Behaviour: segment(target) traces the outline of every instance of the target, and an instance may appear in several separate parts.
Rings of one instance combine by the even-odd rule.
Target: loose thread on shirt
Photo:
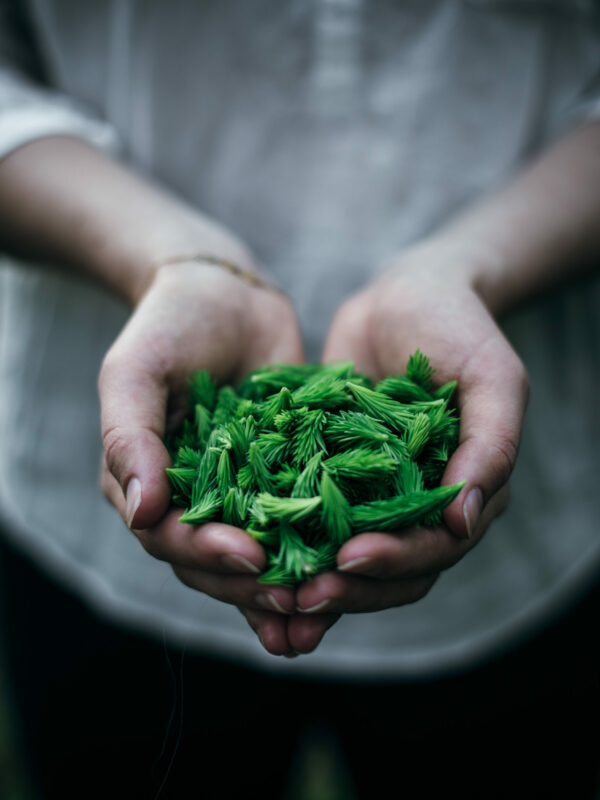
[[[171,659],[166,639],[166,632],[163,628],[163,646],[170,677],[173,700],[172,707],[166,728],[160,753],[157,759],[155,769],[161,763],[166,753],[174,723],[179,711],[179,718],[177,728],[177,733],[172,753],[158,789],[153,800],[158,800],[164,789],[172,769],[181,741],[183,733],[184,709],[184,662],[186,650],[186,644],[182,647],[180,655],[179,675],[176,671]]]

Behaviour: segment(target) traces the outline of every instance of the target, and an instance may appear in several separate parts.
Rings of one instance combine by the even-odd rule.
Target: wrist
[[[476,294],[494,317],[500,314],[511,304],[510,286],[506,276],[510,273],[506,254],[492,241],[488,241],[482,236],[466,236],[458,232],[447,230],[436,234],[415,244],[391,260],[381,277],[384,281],[391,277],[415,280],[422,284],[430,283],[433,291],[454,289],[467,290]]]
[[[120,266],[114,287],[130,306],[135,307],[153,283],[158,273],[167,270],[177,263],[193,263],[195,254],[205,254],[211,258],[233,264],[243,273],[256,274],[255,260],[242,242],[219,225],[184,207],[163,209],[155,215],[145,216],[138,227],[129,225],[110,236],[102,237],[88,249],[88,265],[93,272],[106,276],[115,274],[115,264]]]
[[[136,305],[154,279],[156,264],[182,253],[208,253],[231,261],[248,270],[253,268],[252,257],[242,243],[231,234],[164,189],[81,141],[65,136],[55,136],[30,142],[3,159],[0,169],[0,243],[10,252],[28,256],[41,257],[72,266],[94,276],[132,305]]]
[[[501,315],[513,302],[509,277],[511,273],[510,262],[510,254],[492,237],[487,237],[484,231],[478,232],[472,231],[464,233],[449,231],[442,232],[428,243],[432,255],[439,265],[439,271],[445,273],[446,279],[453,284],[473,291],[480,299],[493,316]]]

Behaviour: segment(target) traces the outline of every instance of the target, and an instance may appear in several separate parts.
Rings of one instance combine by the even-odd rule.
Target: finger
[[[246,338],[248,346],[243,359],[238,369],[238,378],[243,378],[252,370],[270,363],[287,363],[296,364],[304,361],[305,357],[301,334],[296,316],[290,303],[284,296],[270,289],[256,289],[251,292],[248,301],[253,309]],[[273,331],[278,332],[274,337]]]
[[[165,561],[178,568],[188,569],[189,572],[181,573],[177,568],[176,573],[185,584],[231,604],[241,591],[243,597],[247,597],[249,586],[229,583],[224,580],[227,576],[249,574],[257,576],[265,566],[265,554],[261,546],[245,532],[232,526],[220,523],[210,523],[197,527],[178,522],[179,511],[171,511],[155,528],[133,531],[146,551],[155,558]],[[296,609],[292,591],[283,587],[273,587],[269,590],[254,581],[250,586],[254,607],[265,608],[280,614],[290,614]],[[114,497],[117,508],[125,502],[116,479],[104,468],[103,473],[103,485],[108,498]]]
[[[133,531],[146,551],[155,558],[168,562],[173,566],[176,574],[184,584],[225,602],[265,609],[282,614],[291,614],[295,609],[294,592],[286,587],[261,585],[256,580],[265,565],[265,553],[261,546],[245,532],[238,528],[222,523],[209,523],[196,527],[178,522],[179,511],[171,511],[155,528]]]
[[[444,513],[446,524],[457,537],[470,537],[477,527],[479,519],[486,505],[499,489],[507,483],[514,466],[519,447],[523,420],[528,400],[528,380],[524,367],[502,336],[495,336],[466,363],[459,384],[458,402],[460,410],[460,444],[447,465],[442,483],[446,485],[466,481],[466,485]]]
[[[265,566],[265,553],[261,546],[245,531],[224,523],[211,522],[200,526],[194,526],[179,522],[180,510],[173,510],[166,515],[156,527],[143,530],[133,530],[146,551],[155,558],[184,567],[224,573],[234,572],[258,575]]]
[[[370,343],[370,338],[367,334],[369,306],[364,300],[362,295],[358,295],[345,303],[335,316],[326,340],[322,356],[323,364],[338,361],[352,361],[357,371],[367,374],[374,378],[381,377],[374,374],[374,366],[375,362]]]
[[[210,523],[197,527],[178,522],[179,511],[173,511],[162,519],[158,526],[150,529],[133,531],[146,551],[155,558],[177,566],[225,574],[252,574],[256,576],[263,570],[265,563],[265,553],[261,546],[244,531],[229,525],[218,523]],[[117,481],[104,467],[103,472],[103,488],[106,495],[117,507],[124,506],[125,501]],[[286,611],[277,604],[276,595],[261,602],[268,602],[268,607],[280,613]],[[293,604],[289,603],[287,611],[294,611]]]
[[[298,612],[303,614],[344,613],[365,613],[412,603],[424,597],[433,585],[438,576],[424,576],[419,578],[387,581],[337,572],[329,572],[318,576],[298,590],[296,600]]]
[[[325,614],[305,615],[297,614],[289,618],[288,622],[287,633],[290,645],[297,654],[306,654],[314,651],[321,641],[326,633],[340,618],[340,614],[331,613],[333,614]]]
[[[117,510],[122,517],[125,518],[126,512],[126,504],[125,497],[119,483],[109,470],[106,461],[106,457],[103,453],[101,468],[101,488],[105,497]]]
[[[143,362],[120,350],[118,346],[107,353],[100,374],[98,384],[101,407],[101,432],[107,468],[117,481],[125,500],[125,505],[119,502],[118,507],[128,527],[147,528],[156,523],[167,510],[170,500],[170,489],[165,471],[171,462],[163,441],[168,391],[166,385],[144,366]]]
[[[278,586],[271,586],[267,587],[259,583],[255,577],[239,574],[225,574],[174,565],[173,569],[176,575],[182,583],[190,588],[208,595],[223,602],[259,611],[268,611],[282,615],[289,615],[295,611],[295,598],[293,590],[288,587]]]
[[[487,505],[471,539],[458,539],[446,527],[413,529],[393,534],[374,532],[361,534],[350,539],[339,551],[337,561],[339,570],[347,574],[363,575],[384,580],[415,578],[438,573],[451,567],[467,553],[482,536],[492,520],[506,508],[509,496],[509,488],[505,485]]]
[[[374,532],[362,534],[349,541],[338,553],[338,569],[347,574],[361,575],[384,580],[404,579],[418,577],[442,571],[456,563],[472,546],[470,540],[458,540],[446,527],[416,529],[396,534],[390,534]]]
[[[246,619],[249,625],[256,634],[265,650],[272,655],[291,657],[296,655],[289,641],[287,633],[287,619],[276,614],[240,607],[239,610]]]

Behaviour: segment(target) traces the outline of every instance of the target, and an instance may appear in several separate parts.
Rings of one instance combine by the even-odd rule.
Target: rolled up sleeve
[[[16,18],[13,4],[0,1],[0,159],[27,142],[48,136],[65,135],[82,139],[103,150],[113,152],[118,149],[118,138],[113,127],[97,116],[83,104],[48,87],[36,79],[38,73],[34,44],[26,35],[26,31]]]

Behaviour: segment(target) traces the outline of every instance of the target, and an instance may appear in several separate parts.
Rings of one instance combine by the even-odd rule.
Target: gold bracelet
[[[273,291],[279,291],[275,286],[265,281],[252,271],[241,268],[235,263],[225,259],[208,254],[194,254],[188,255],[174,256],[155,264],[156,268],[163,266],[190,261],[198,262],[220,267],[243,280],[245,282],[254,287],[272,290]]]

